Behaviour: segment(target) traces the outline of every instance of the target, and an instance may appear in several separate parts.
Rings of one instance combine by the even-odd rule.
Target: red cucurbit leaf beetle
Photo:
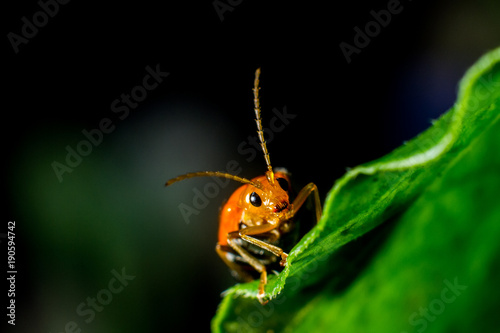
[[[261,118],[261,111],[259,95],[259,86],[260,68],[255,71],[254,89],[254,108],[258,135],[267,166],[267,170],[264,175],[256,177],[251,180],[227,173],[207,171],[188,173],[166,181],[166,186],[182,180],[194,177],[221,177],[237,181],[244,184],[237,189],[223,206],[219,218],[219,225],[218,242],[216,246],[216,252],[230,269],[244,281],[251,281],[254,277],[244,268],[250,266],[260,274],[260,283],[258,289],[258,299],[263,304],[267,303],[264,299],[267,280],[267,272],[266,267],[280,257],[280,265],[284,267],[287,263],[287,254],[279,247],[275,245],[282,235],[290,230],[292,220],[309,195],[313,193],[316,218],[316,222],[321,218],[322,210],[317,187],[314,183],[310,183],[300,190],[295,198],[291,203],[289,194],[290,184],[289,174],[283,169],[273,170],[264,137]]]

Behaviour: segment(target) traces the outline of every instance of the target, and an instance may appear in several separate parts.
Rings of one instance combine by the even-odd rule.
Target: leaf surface
[[[469,69],[461,81],[455,105],[426,131],[382,158],[352,169],[336,182],[325,200],[323,216],[316,226],[298,242],[289,254],[287,265],[279,275],[270,277],[266,290],[269,303],[263,307],[256,301],[258,281],[234,286],[227,291],[212,322],[212,330],[218,332],[321,332],[325,331],[362,332],[405,331],[475,331],[480,319],[485,328],[493,319],[488,316],[487,305],[499,298],[500,292],[488,291],[500,277],[500,267],[495,260],[500,254],[500,244],[497,240],[500,235],[500,111],[500,47],[485,55]],[[480,303],[484,296],[487,303]]]

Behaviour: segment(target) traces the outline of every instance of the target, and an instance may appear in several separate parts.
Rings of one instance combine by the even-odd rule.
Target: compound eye
[[[262,202],[261,198],[260,197],[256,192],[252,192],[250,195],[250,202],[253,206],[257,207],[261,206]]]
[[[289,187],[288,181],[286,179],[282,178],[277,178],[277,180],[280,186],[284,191],[288,191]]]

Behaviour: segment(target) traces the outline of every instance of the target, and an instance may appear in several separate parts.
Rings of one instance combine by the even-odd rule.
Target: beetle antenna
[[[202,171],[200,172],[196,172],[184,174],[171,179],[166,182],[165,186],[168,186],[176,182],[186,179],[196,177],[203,177],[207,176],[212,177],[218,177],[225,178],[237,181],[245,184],[249,184],[257,188],[262,189],[260,182],[255,182],[250,180],[227,173],[215,171],[216,172],[210,171]]]
[[[260,140],[260,144],[263,151],[268,170],[266,173],[266,177],[271,184],[274,184],[274,173],[270,161],[269,153],[268,152],[265,139],[264,138],[264,134],[262,126],[261,115],[261,109],[260,105],[259,92],[260,88],[259,86],[260,68],[258,68],[255,73],[254,88],[253,87],[254,99],[254,109],[256,117],[257,131]]]

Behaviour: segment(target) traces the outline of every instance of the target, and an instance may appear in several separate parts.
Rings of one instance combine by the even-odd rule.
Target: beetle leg
[[[286,266],[286,260],[288,256],[282,249],[276,246],[250,236],[248,235],[257,235],[265,233],[275,229],[276,225],[268,223],[264,224],[245,228],[238,231],[240,237],[244,240],[250,243],[260,247],[268,251],[281,258],[280,266]]]
[[[314,201],[316,216],[316,221],[320,220],[322,213],[322,209],[318,191],[317,187],[314,183],[310,183],[300,190],[300,191],[295,199],[292,204],[292,208],[287,215],[287,220],[292,218],[295,214],[300,208],[303,204],[309,195],[314,192]]]
[[[226,265],[240,277],[243,281],[248,282],[252,281],[253,279],[251,275],[244,271],[241,265],[237,263],[230,260],[227,256],[227,255],[232,249],[233,248],[227,246],[221,245],[218,242],[216,246],[216,251],[217,253]]]
[[[268,238],[265,240],[272,243],[273,242],[274,242],[280,238],[280,232],[276,229],[271,229],[266,235]]]
[[[263,300],[265,293],[265,286],[267,283],[267,272],[265,266],[261,263],[247,251],[240,246],[234,242],[234,236],[228,235],[227,241],[230,247],[234,249],[238,254],[248,262],[248,264],[252,266],[255,270],[261,274],[259,286],[258,299],[261,304],[267,304]]]

